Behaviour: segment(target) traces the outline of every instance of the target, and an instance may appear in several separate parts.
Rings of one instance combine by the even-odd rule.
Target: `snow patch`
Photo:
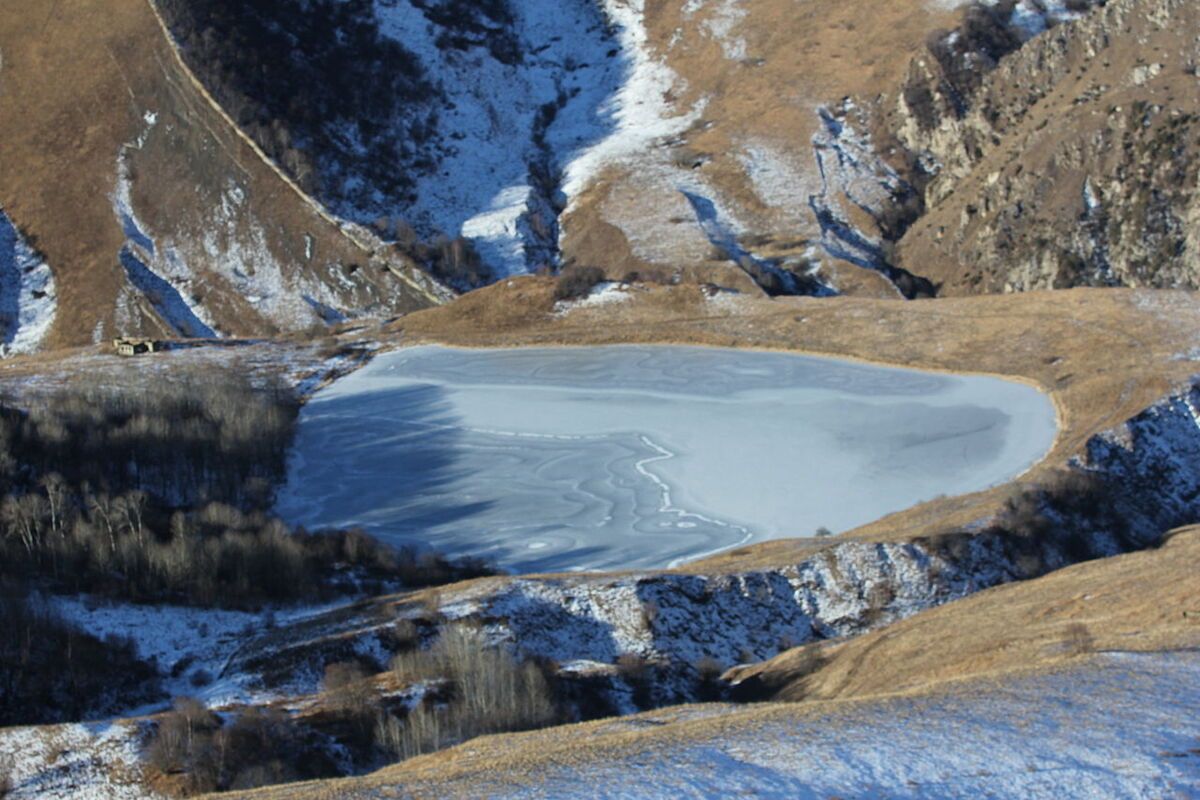
[[[138,290],[175,334],[187,338],[213,338],[217,336],[207,312],[194,296],[194,274],[174,247],[159,248],[135,213],[132,201],[132,184],[128,160],[130,152],[144,147],[157,122],[157,116],[148,111],[145,116],[146,127],[135,141],[120,147],[117,160],[117,178],[112,200],[114,210],[126,236],[126,242],[118,255],[130,284]]]
[[[32,727],[19,727],[0,730],[0,753],[13,756],[12,787],[5,796],[8,800],[135,800],[158,797],[143,784],[139,760],[141,736],[139,725],[133,722],[109,722]]]
[[[820,177],[821,189],[808,197],[808,204],[821,228],[821,245],[828,255],[868,269],[882,270],[887,267],[880,238],[876,234],[862,232],[850,222],[842,203],[850,203],[873,219],[884,208],[912,190],[893,169],[878,157],[868,134],[859,132],[852,124],[859,111],[852,101],[846,100],[836,109],[821,107],[817,110],[822,124],[812,138],[814,157]]]
[[[266,692],[256,685],[254,676],[227,669],[242,648],[276,626],[285,627],[328,611],[332,606],[267,609],[260,613],[166,605],[142,605],[120,602],[109,602],[86,596],[47,596],[45,601],[64,618],[94,636],[102,638],[111,635],[129,637],[133,642],[139,657],[154,664],[163,676],[164,701],[129,713],[147,713],[166,704],[168,698],[183,695],[195,697],[213,708],[273,698],[282,691]]]
[[[536,785],[497,774],[490,796],[576,799],[592,796],[599,785],[612,797],[670,798],[747,797],[814,800],[829,797],[914,798],[1015,797],[1036,799],[1194,797],[1200,790],[1200,660],[1194,652],[1142,654],[1106,654],[1087,664],[1055,672],[967,685],[932,694],[867,701],[809,713],[783,706],[768,714],[717,707],[726,717],[711,728],[687,726],[674,710],[614,724],[662,726],[663,734],[647,739],[634,755],[588,755],[539,770]],[[591,732],[562,730],[565,740]]]
[[[701,28],[720,46],[725,57],[732,61],[744,61],[747,57],[747,44],[744,38],[736,35],[736,31],[749,13],[741,6],[741,0],[718,0],[714,3],[709,0],[688,0],[683,9],[685,20],[711,6],[709,13],[701,23]]]
[[[0,356],[31,353],[38,349],[51,328],[57,311],[56,292],[54,277],[48,265],[25,241],[5,213],[0,209]]]
[[[560,301],[555,304],[555,312],[560,315],[564,315],[574,310],[585,308],[591,308],[627,302],[632,298],[630,286],[624,283],[608,281],[604,281],[594,286],[585,297],[576,300]]]
[[[557,257],[557,213],[566,200],[556,183],[565,165],[578,153],[608,137],[616,124],[608,103],[621,84],[625,54],[614,44],[604,12],[586,0],[533,0],[509,5],[514,16],[511,30],[523,56],[515,63],[500,62],[483,43],[447,47],[440,42],[442,28],[426,17],[426,4],[412,0],[376,0],[375,11],[382,34],[399,42],[416,55],[425,75],[438,82],[443,102],[438,106],[435,136],[436,169],[416,176],[416,202],[407,208],[351,208],[353,217],[372,220],[384,211],[402,215],[425,238],[462,236],[472,240],[494,279],[528,272],[544,264],[555,265]]]
[[[577,198],[592,180],[608,165],[626,162],[645,153],[655,142],[681,133],[698,119],[703,110],[703,103],[680,113],[668,98],[678,87],[679,77],[654,54],[644,22],[645,0],[602,0],[605,12],[618,30],[618,39],[630,62],[620,89],[600,110],[615,122],[615,130],[603,140],[587,149],[567,167],[563,190],[570,200]]]

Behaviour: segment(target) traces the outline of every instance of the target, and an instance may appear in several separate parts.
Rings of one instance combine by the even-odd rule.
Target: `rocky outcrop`
[[[900,262],[940,284],[943,292],[953,294],[1112,285],[1161,288],[1200,287],[1200,254],[1194,224],[1200,216],[1200,97],[1194,32],[1200,24],[1200,7],[1182,0],[1113,0],[1081,18],[1058,25],[1013,50],[996,36],[971,38],[961,30],[933,43],[929,52],[913,61],[906,84],[881,112],[882,126],[910,152],[911,180],[925,186],[926,214],[900,242]]]

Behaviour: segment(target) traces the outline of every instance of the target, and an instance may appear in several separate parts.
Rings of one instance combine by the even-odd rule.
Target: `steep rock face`
[[[403,244],[436,275],[462,290],[509,275],[574,262],[601,266],[614,279],[636,271],[644,277],[709,281],[753,291],[756,283],[771,293],[917,295],[930,288],[895,270],[884,241],[895,236],[886,217],[891,206],[910,203],[914,191],[876,154],[858,113],[841,101],[864,87],[875,93],[893,77],[889,52],[906,52],[955,11],[916,0],[871,3],[870,49],[854,48],[863,15],[830,0],[795,8],[777,0],[763,6],[695,0],[676,5],[617,0],[461,3],[457,0],[310,0],[299,15],[290,3],[158,0],[191,67],[233,117],[292,177],[336,212]]]
[[[961,31],[935,42],[930,52],[914,61],[903,89],[887,101],[882,123],[911,154],[928,210],[900,243],[901,264],[941,285],[943,292],[954,294],[1111,285],[1163,288],[1200,286],[1200,252],[1193,223],[1200,214],[1200,81],[1197,77],[1199,8],[1182,0],[1113,0],[1076,20],[1065,22],[995,59],[983,42],[967,49]]]

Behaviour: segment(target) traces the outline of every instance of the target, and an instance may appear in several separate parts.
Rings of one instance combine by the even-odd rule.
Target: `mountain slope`
[[[915,61],[902,92],[884,101],[884,124],[923,164],[935,165],[925,177],[927,212],[900,242],[902,264],[942,285],[942,292],[957,294],[1087,286],[1200,287],[1200,242],[1195,235],[1200,214],[1196,188],[1200,181],[1200,53],[1195,38],[1200,12],[1194,3],[1171,0],[1111,0],[1105,7],[1033,39],[956,93],[954,69],[972,57],[938,40],[933,51]]]
[[[252,335],[299,329],[363,313],[388,314],[425,306],[444,297],[430,279],[412,272],[411,262],[350,231],[290,187],[208,101],[177,62],[149,5],[141,0],[66,0],[49,6],[0,16],[0,141],[0,207],[54,272],[59,312],[44,344],[54,346],[95,341],[122,334],[190,335],[214,333]]]

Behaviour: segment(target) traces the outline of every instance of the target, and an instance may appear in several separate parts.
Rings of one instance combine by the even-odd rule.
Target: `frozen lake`
[[[311,527],[362,527],[394,543],[426,545],[451,555],[481,555],[514,572],[662,567],[750,542],[813,535],[819,526],[840,532],[934,497],[972,492],[1015,477],[1041,458],[1055,440],[1056,424],[1052,402],[1033,387],[992,378],[928,373],[788,354],[673,346],[474,350],[424,346],[390,352],[317,394],[303,410],[286,486],[279,495],[278,512],[288,520]]]

